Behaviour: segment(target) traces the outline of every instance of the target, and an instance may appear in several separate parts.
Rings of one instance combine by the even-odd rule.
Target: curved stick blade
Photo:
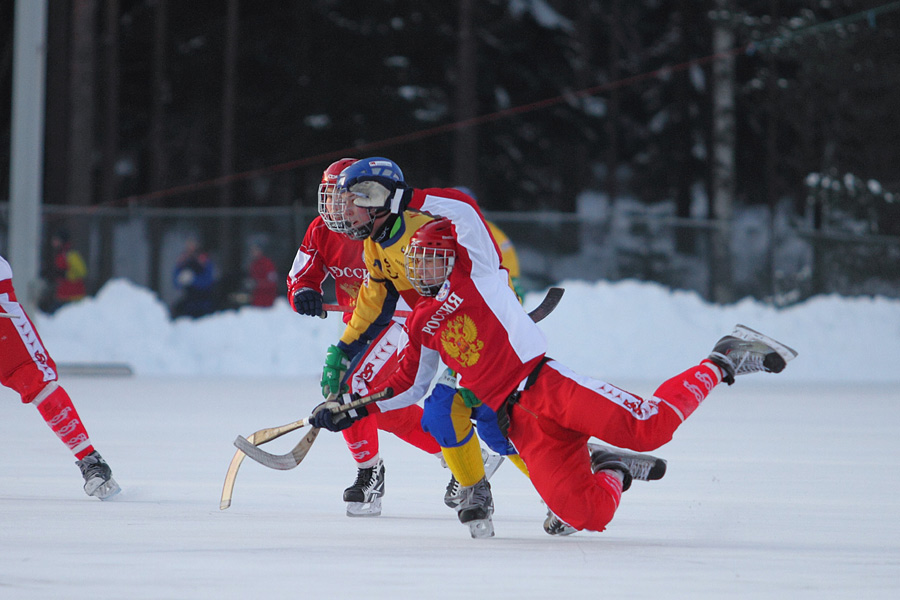
[[[305,457],[320,431],[318,428],[311,428],[292,450],[286,454],[278,455],[266,452],[242,436],[236,438],[234,444],[239,450],[255,461],[270,468],[278,470],[290,470],[299,465]]]
[[[529,315],[534,322],[538,322],[542,320],[554,310],[563,296],[565,289],[558,287],[551,287],[538,307],[529,312]]]

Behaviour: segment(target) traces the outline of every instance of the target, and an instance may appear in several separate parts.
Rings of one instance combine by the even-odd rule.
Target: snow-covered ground
[[[219,495],[236,436],[303,417],[318,401],[318,375],[324,350],[339,334],[338,319],[302,319],[284,305],[171,324],[151,294],[118,281],[90,300],[36,321],[46,344],[58,362],[128,362],[137,371],[135,377],[62,377],[96,445],[110,463],[124,492],[105,504],[84,495],[73,459],[30,408],[4,387],[0,397],[0,598],[461,598],[897,598],[900,591],[900,480],[892,473],[900,460],[898,382],[900,378],[900,303],[888,300],[821,298],[780,313],[751,302],[723,308],[706,305],[690,294],[671,293],[653,285],[564,283],[568,291],[559,308],[542,323],[553,356],[581,372],[599,376],[639,394],[650,394],[661,379],[699,360],[736,321],[757,328],[796,348],[801,355],[780,375],[756,374],[717,390],[657,454],[669,459],[669,471],[661,482],[635,482],[607,531],[553,539],[541,530],[545,510],[526,478],[506,463],[493,478],[496,538],[475,541],[441,501],[449,473],[432,458],[385,434],[380,440],[388,474],[383,516],[358,520],[345,517],[340,494],[356,473],[340,435],[322,432],[304,463],[289,472],[273,471],[248,460],[240,470],[231,509],[219,511]],[[284,452],[299,439],[299,432],[267,445],[271,451]]]

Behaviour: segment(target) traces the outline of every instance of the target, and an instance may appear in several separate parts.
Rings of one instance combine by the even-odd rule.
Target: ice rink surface
[[[85,496],[75,462],[30,406],[23,406],[11,390],[0,390],[0,599],[333,598],[337,599],[462,598],[599,598],[894,599],[900,597],[900,447],[897,435],[900,409],[896,383],[811,383],[794,381],[786,374],[742,376],[733,387],[720,386],[657,454],[669,460],[668,474],[659,482],[635,482],[606,532],[551,538],[540,527],[546,511],[526,478],[507,462],[493,478],[496,538],[474,541],[441,499],[450,474],[436,460],[384,433],[380,439],[387,472],[383,516],[351,519],[345,516],[341,492],[355,478],[355,466],[339,434],[321,433],[305,462],[291,472],[273,471],[247,459],[238,475],[232,508],[219,511],[219,499],[235,436],[300,419],[319,401],[317,377],[63,377],[95,445],[110,464],[124,492],[107,503]],[[611,381],[635,393],[649,396],[659,381]],[[302,435],[297,431],[266,446],[269,451],[286,452]]]

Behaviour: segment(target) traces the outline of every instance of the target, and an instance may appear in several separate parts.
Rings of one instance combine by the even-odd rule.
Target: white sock
[[[373,467],[377,465],[380,459],[380,452],[373,456],[373,457],[366,461],[361,463],[356,463],[359,469],[369,468]]]

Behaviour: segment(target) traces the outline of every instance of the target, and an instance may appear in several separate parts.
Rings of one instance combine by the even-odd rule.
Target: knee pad
[[[457,390],[442,384],[437,384],[431,394],[424,402],[424,410],[421,423],[424,430],[432,435],[441,447],[450,448],[461,446],[470,440],[474,432],[468,417],[464,420],[466,424],[458,428],[453,417],[454,399]]]
[[[472,409],[472,415],[476,422],[479,436],[491,450],[498,454],[506,456],[507,455],[516,454],[516,450],[512,445],[504,436],[501,431],[497,422],[497,416],[495,412],[486,405],[482,404]]]

